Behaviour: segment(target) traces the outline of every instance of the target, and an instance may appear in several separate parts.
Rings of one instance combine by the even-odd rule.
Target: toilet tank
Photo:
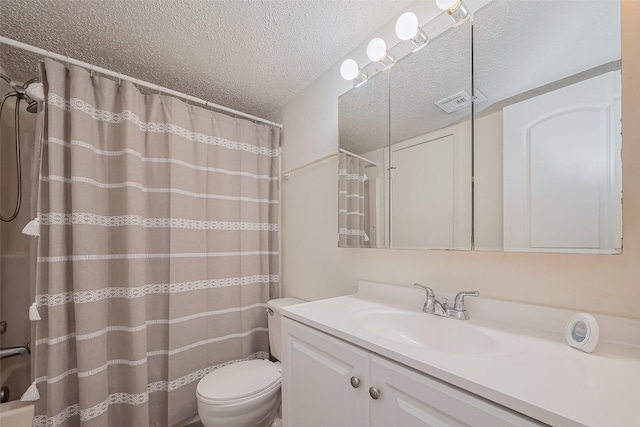
[[[281,314],[280,309],[283,307],[304,303],[305,301],[290,297],[284,298],[270,300],[267,304],[268,310],[268,322],[269,338],[271,354],[277,359],[280,360],[281,344]]]

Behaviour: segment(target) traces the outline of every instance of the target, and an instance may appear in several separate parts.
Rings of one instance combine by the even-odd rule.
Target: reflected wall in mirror
[[[469,19],[453,26],[448,16],[441,15],[426,27],[438,27],[443,19],[447,29],[434,37],[430,31],[431,40],[424,48],[407,56],[390,69],[390,145],[387,151],[390,164],[390,194],[388,201],[390,216],[390,247],[400,249],[471,249],[471,39],[471,24]]]
[[[361,85],[342,95],[338,101],[339,117],[339,139],[340,143],[339,162],[339,178],[338,247],[353,248],[384,248],[387,240],[385,223],[388,217],[385,210],[385,172],[384,149],[388,147],[389,129],[389,99],[388,72],[380,72]]]
[[[589,253],[620,253],[622,244],[621,91],[620,3],[616,1],[522,1],[494,0],[474,13],[474,88],[487,97],[487,101],[475,103],[475,172],[474,240],[476,250]]]

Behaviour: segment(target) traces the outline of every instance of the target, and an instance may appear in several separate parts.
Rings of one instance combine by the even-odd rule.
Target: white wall
[[[620,315],[640,319],[640,143],[640,104],[634,94],[640,93],[640,52],[633,46],[640,37],[640,2],[625,0],[622,5],[623,45],[623,135],[624,249],[621,255],[532,254],[522,253],[388,250],[380,249],[337,249],[337,159],[333,158],[297,172],[282,184],[282,279],[284,295],[310,300],[352,293],[356,290],[357,280],[364,279],[406,285],[418,281],[438,289],[452,292],[477,289],[486,297],[600,313]],[[350,87],[350,83],[341,80],[337,64],[324,75],[286,105],[281,112],[283,131],[283,169],[289,169],[338,149],[338,96]],[[388,41],[393,27],[388,25],[385,32]]]

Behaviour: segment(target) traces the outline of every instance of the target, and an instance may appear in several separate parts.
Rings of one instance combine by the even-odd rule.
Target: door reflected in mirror
[[[453,26],[447,15],[441,15],[447,25],[446,30],[431,39],[425,47],[406,57],[390,70],[390,146],[388,150],[390,166],[390,195],[389,199],[390,223],[390,247],[400,249],[448,249],[467,250],[471,249],[471,68],[471,24],[469,19]]]
[[[622,243],[622,223],[620,23],[620,4],[615,1],[589,1],[517,2],[505,0],[495,0],[474,13],[474,84],[488,100],[475,105],[475,205],[474,209],[475,249],[480,250],[586,253],[620,253]]]

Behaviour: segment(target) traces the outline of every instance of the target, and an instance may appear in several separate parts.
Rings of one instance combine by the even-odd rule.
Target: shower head
[[[9,78],[3,78],[13,87],[13,91],[8,93],[7,96],[16,96],[19,100],[23,100],[27,102],[26,111],[30,113],[37,113],[39,110],[39,104],[38,100],[34,99],[30,94],[29,86],[38,82],[37,78],[34,78],[22,84],[17,83],[8,79]],[[7,76],[0,75],[0,76],[5,77]]]
[[[28,103],[26,107],[26,111],[30,113],[36,113],[40,111],[39,108],[39,103],[36,101],[31,99]]]
[[[0,79],[4,80],[8,84],[10,85],[13,91],[8,94],[10,96],[17,96],[21,98],[26,100],[28,89],[29,86],[35,83],[38,84],[38,78],[33,78],[27,81],[23,85],[17,82],[12,80],[7,76],[3,74],[0,74]]]
[[[26,110],[30,113],[35,113],[39,112],[44,104],[44,95],[43,84],[39,82],[37,78],[33,78],[25,83],[24,84],[26,98],[27,104]]]

